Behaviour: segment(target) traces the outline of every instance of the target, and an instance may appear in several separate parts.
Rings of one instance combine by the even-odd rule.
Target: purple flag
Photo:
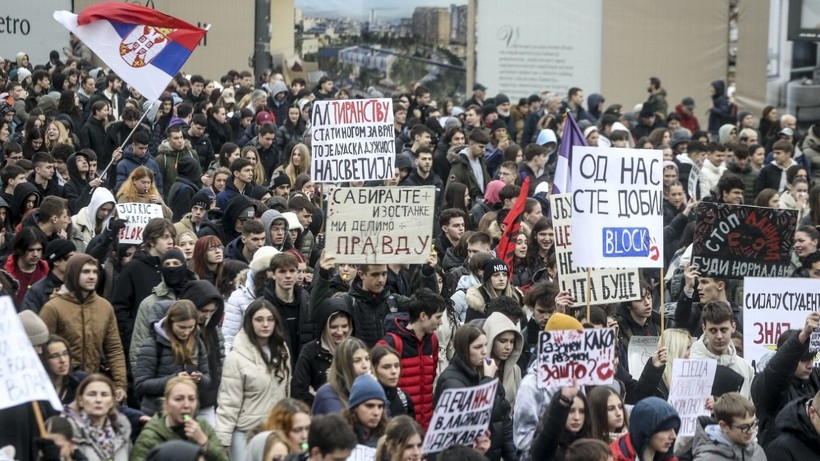
[[[571,113],[567,110],[561,143],[559,149],[555,176],[554,178],[552,192],[553,194],[568,193],[571,191],[571,173],[572,151],[572,146],[586,146],[588,145],[584,136]]]

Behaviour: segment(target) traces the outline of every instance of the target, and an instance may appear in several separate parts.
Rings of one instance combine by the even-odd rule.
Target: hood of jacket
[[[600,94],[596,93],[591,93],[587,99],[589,112],[592,112],[599,115],[598,105],[606,99]]]
[[[274,83],[271,90],[271,96],[275,97],[276,95],[280,93],[285,92],[287,93],[289,91],[285,83],[281,80],[277,79]]]
[[[724,80],[716,80],[711,82],[711,86],[715,89],[715,93],[712,97],[712,99],[716,99],[720,97],[725,95],[726,86]]]
[[[82,178],[82,174],[79,170],[76,163],[77,153],[73,153],[75,154],[70,155],[66,161],[66,167],[68,171],[68,180],[73,181],[81,184],[85,184],[88,182]]]
[[[332,315],[338,312],[342,312],[346,313],[352,322],[353,318],[350,311],[347,301],[342,296],[335,296],[333,297],[327,298],[321,302],[317,310],[313,314],[312,320],[323,328],[328,325]]]
[[[445,271],[454,268],[463,266],[466,259],[455,256],[453,251],[454,247],[446,248],[445,254],[442,261],[442,266]]]
[[[557,137],[554,131],[550,129],[542,129],[539,133],[536,140],[535,144],[543,146],[549,143],[553,143],[557,144]]]
[[[731,341],[728,344],[727,354],[717,355],[708,349],[706,336],[705,334],[691,345],[691,352],[699,357],[711,358],[716,360],[718,365],[723,365],[731,368],[735,361],[744,359],[738,357],[734,345]]]
[[[197,309],[200,310],[210,303],[215,303],[216,309],[206,326],[207,329],[216,328],[219,323],[222,319],[224,308],[224,301],[217,288],[211,282],[204,280],[191,280],[183,288],[179,296],[180,299],[186,299],[192,301]]]
[[[252,202],[245,196],[241,194],[236,194],[228,201],[223,214],[221,220],[225,234],[234,237],[238,235],[235,230],[236,221],[241,212],[246,209],[253,206]],[[229,242],[224,242],[222,243],[226,244]]]
[[[467,157],[467,146],[463,145],[455,146],[450,148],[447,153],[447,161],[451,164],[453,164],[461,162],[469,166],[469,161]]]
[[[710,424],[704,427],[697,423],[695,435],[693,441],[693,454],[695,458],[702,458],[713,459],[742,460],[746,459],[750,460],[757,459],[756,451],[762,451],[761,447],[753,442],[746,445],[737,445],[728,440],[718,424]]]
[[[177,166],[177,171],[178,173],[177,178],[184,178],[195,184],[200,180],[201,174],[201,168],[198,160],[196,160],[192,157],[188,156],[183,156],[178,159]],[[200,187],[196,187],[197,191]]]
[[[513,400],[520,382],[521,374],[520,369],[517,369],[517,363],[523,351],[524,338],[520,331],[519,327],[515,324],[505,315],[499,312],[493,312],[484,322],[483,329],[487,337],[488,348],[491,354],[495,338],[504,333],[510,331],[514,333],[514,344],[512,353],[505,361],[501,383],[503,385],[507,399],[511,401]]]
[[[37,201],[36,206],[39,206],[42,198],[36,186],[30,182],[25,182],[16,185],[14,188],[12,210],[16,216],[18,223],[24,214],[23,209],[27,197],[33,194],[37,196]]]
[[[260,220],[265,230],[265,242],[266,246],[274,246],[271,239],[270,230],[276,220],[280,220],[283,221],[285,228],[285,241],[287,240],[289,227],[287,219],[277,210],[269,209],[262,214]]]
[[[64,287],[73,294],[79,293],[79,280],[83,266],[89,262],[96,262],[92,256],[82,253],[75,253],[68,261],[65,268]],[[91,291],[91,296],[93,296],[95,292]]]
[[[86,208],[86,218],[91,230],[92,236],[94,235],[96,226],[96,218],[99,208],[106,203],[111,203],[116,206],[116,200],[112,193],[105,187],[97,187],[94,191],[88,206]],[[104,220],[102,224],[102,229],[107,229],[113,213],[110,213]]]
[[[170,340],[167,333],[164,329],[163,326],[167,320],[167,315],[161,319],[153,323],[153,332],[155,333],[157,341],[166,346],[170,346]]]
[[[721,144],[725,144],[729,142],[730,132],[734,129],[736,129],[735,125],[731,124],[725,124],[720,127],[718,132],[719,134],[719,141]]]
[[[482,281],[475,275],[471,274],[467,274],[460,277],[459,282],[458,280],[456,291],[461,290],[466,290],[474,286],[481,285]]]
[[[657,397],[648,397],[638,402],[633,408],[630,418],[630,427],[629,436],[636,453],[641,454],[641,456],[654,433],[658,432],[658,428],[672,424],[679,430],[681,422],[679,417],[674,408],[665,401]],[[673,445],[666,455],[671,455],[674,449]]]

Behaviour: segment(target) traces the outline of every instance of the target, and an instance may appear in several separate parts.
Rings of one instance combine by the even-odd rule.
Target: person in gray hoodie
[[[757,423],[755,412],[755,407],[751,402],[735,391],[723,395],[714,404],[713,410],[716,420],[712,419],[706,420],[707,424],[697,424],[693,444],[693,461],[743,460],[748,461],[765,461],[767,458],[762,447],[755,442]]]
[[[294,248],[290,240],[288,220],[278,211],[270,209],[262,214],[260,220],[265,230],[265,245],[270,246],[281,252]]]

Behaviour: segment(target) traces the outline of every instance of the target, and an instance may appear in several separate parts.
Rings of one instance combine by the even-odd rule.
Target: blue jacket
[[[138,157],[133,152],[133,144],[126,147],[123,152],[123,156],[116,166],[117,178],[114,194],[118,191],[123,183],[127,180],[129,175],[139,166],[144,166],[150,169],[154,174],[155,178],[154,181],[158,191],[162,191],[163,184],[162,179],[162,175],[160,171],[159,166],[151,154],[146,152],[145,157]]]

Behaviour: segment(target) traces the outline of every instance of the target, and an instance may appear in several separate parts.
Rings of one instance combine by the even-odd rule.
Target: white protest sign
[[[45,370],[26,333],[14,307],[11,297],[3,296],[0,300],[0,354],[3,358],[0,362],[0,409],[12,407],[26,402],[41,401],[49,401],[54,410],[62,410],[63,406],[54,388],[49,376]]]
[[[432,453],[439,452],[453,445],[465,445],[472,446],[478,437],[482,436],[488,428],[495,399],[498,385],[498,378],[479,386],[454,389],[447,389],[441,395],[436,406],[424,440],[423,453]]]
[[[542,388],[550,388],[573,385],[573,380],[577,379],[579,385],[593,385],[608,384],[613,382],[615,372],[614,361],[616,334],[613,328],[597,329],[547,331],[539,333],[539,342],[537,351],[538,369],[537,385]]]
[[[809,313],[820,310],[820,283],[813,279],[805,278],[765,278],[745,277],[744,282],[744,305],[743,326],[744,358],[749,362],[759,363],[763,357],[774,352],[780,333],[790,329],[802,329]]]
[[[433,224],[436,192],[434,186],[419,187],[400,187],[334,188],[328,195],[328,204],[325,251],[336,256],[338,262],[356,264],[424,264],[429,257],[433,242],[431,235]]]
[[[352,450],[351,454],[347,459],[347,461],[374,461],[376,456],[376,448],[372,448],[361,444],[357,444],[355,448]]]
[[[701,169],[698,164],[694,164],[691,168],[687,183],[688,187],[687,192],[690,200],[699,200],[698,188],[699,178]]]
[[[716,373],[717,361],[713,359],[675,359],[672,365],[671,387],[669,392],[668,401],[676,410],[681,420],[681,426],[678,436],[694,436],[698,416],[709,416],[709,411],[705,409],[705,403],[707,398],[711,393]]]
[[[573,256],[577,266],[612,268],[626,267],[647,268],[663,268],[663,213],[662,150],[652,150],[574,146],[571,168],[572,186],[572,234],[576,240],[586,242],[573,248]]]
[[[339,182],[385,180],[393,177],[396,151],[392,100],[388,98],[379,99],[343,100],[314,101],[311,122],[312,145],[311,178],[314,182]]]
[[[118,217],[127,221],[126,226],[120,231],[119,238],[119,243],[126,243],[141,244],[143,241],[142,233],[145,226],[151,219],[158,218],[163,218],[163,213],[161,205],[129,202],[116,204],[117,213]]]
[[[814,330],[810,337],[810,343],[809,352],[820,352],[820,330]]]
[[[575,301],[573,307],[586,306],[586,293],[587,273],[585,268],[578,267],[573,260],[573,248],[571,235],[572,198],[570,194],[557,194],[550,197],[552,220],[555,237],[554,241],[556,256],[559,283],[561,291],[569,291]],[[590,304],[594,305],[598,304],[617,303],[639,299],[641,293],[638,269],[590,269]]]
[[[630,374],[636,378],[640,376],[646,364],[658,348],[659,341],[659,337],[655,336],[631,336],[628,347],[628,369]]]

